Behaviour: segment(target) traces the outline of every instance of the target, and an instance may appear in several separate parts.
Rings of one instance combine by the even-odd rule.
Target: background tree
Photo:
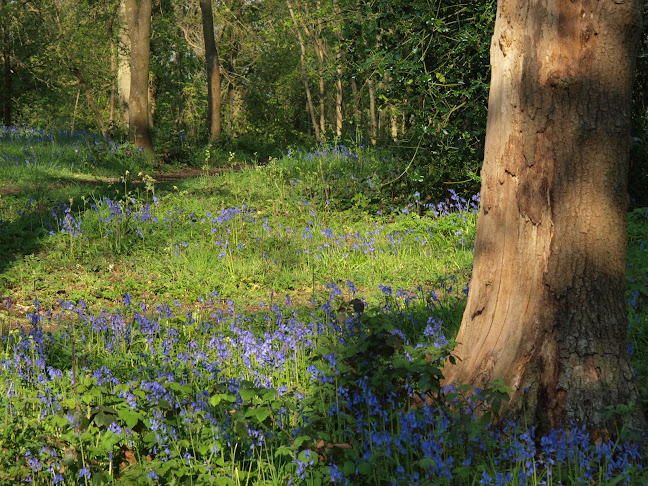
[[[321,141],[321,131],[320,126],[317,121],[314,105],[312,100],[312,96],[309,84],[306,55],[306,45],[302,35],[300,26],[290,0],[286,0],[289,11],[294,24],[296,34],[300,48],[300,58],[302,74],[302,79],[304,86],[308,109],[311,119],[317,143]]]
[[[200,7],[201,11],[206,62],[207,80],[207,93],[208,109],[209,141],[215,141],[220,137],[221,129],[221,82],[220,67],[214,31],[214,24],[211,0],[200,0]]]
[[[264,157],[281,153],[287,145],[311,145],[321,141],[322,125],[333,143],[371,144],[387,149],[400,161],[397,173],[383,181],[391,195],[417,193],[435,199],[446,197],[449,187],[466,196],[479,191],[479,172],[483,158],[489,76],[488,49],[495,11],[495,0],[461,3],[444,0],[413,0],[404,3],[387,0],[290,0],[303,41],[300,45],[286,0],[222,0],[213,12],[214,31],[218,40],[225,139],[220,140],[225,149]],[[5,110],[10,106],[12,122],[51,127],[76,127],[93,131],[101,130],[101,121],[113,121],[112,135],[119,138],[129,127],[130,50],[125,12],[127,0],[78,1],[28,0],[24,2],[5,1],[2,29],[3,64],[10,58],[10,78],[3,65],[3,89],[13,93],[2,98]],[[152,5],[149,73],[149,126],[155,106],[155,125],[148,128],[164,158],[197,159],[192,147],[208,142],[209,132],[205,127],[209,98],[200,3],[159,0]],[[641,57],[633,113],[632,199],[638,204],[647,202],[648,167],[646,89],[647,64]],[[69,66],[76,66],[87,88],[76,104],[80,81]],[[60,10],[63,33],[58,30],[52,6]],[[65,47],[70,62],[62,64],[60,46]],[[121,101],[110,101],[116,82]],[[310,109],[303,81],[312,89]]]
[[[6,0],[2,0],[0,4],[0,11],[3,20],[0,25],[2,33],[2,63],[3,67],[2,74],[2,81],[0,84],[0,89],[1,99],[0,108],[2,115],[3,124],[6,126],[12,126],[11,107],[11,100],[13,99],[12,78],[11,56],[10,33],[10,18],[12,14],[9,9],[11,5],[7,5]]]
[[[97,49],[92,46],[92,40],[96,40],[94,24],[104,16],[105,12],[101,5],[94,8],[87,5],[80,9],[78,5],[73,6],[66,2],[52,2],[49,6],[56,29],[51,44],[62,65],[66,67],[78,83],[79,89],[84,95],[96,119],[100,132],[104,137],[107,133],[103,115],[96,102],[90,85],[87,80],[91,79],[101,82],[101,74],[92,72],[92,68],[98,66],[90,64],[83,66],[82,61],[84,56],[80,54],[80,50],[91,52]],[[90,70],[90,76],[86,75],[85,70]],[[101,56],[107,53],[102,49]],[[106,38],[105,34],[102,38]]]
[[[523,414],[543,432],[572,422],[612,433],[619,424],[605,418],[608,407],[640,400],[626,341],[625,270],[627,178],[630,137],[632,86],[641,25],[642,1],[618,2],[543,2],[535,0],[499,0],[491,50],[492,73],[481,197],[471,289],[457,340],[459,362],[444,369],[447,383],[467,383],[478,386],[500,378],[514,390],[507,415],[515,417]],[[637,425],[638,416],[626,419]]]
[[[152,138],[149,128],[149,76],[151,21],[152,7],[151,0],[126,0],[126,9],[125,13],[129,32],[130,48],[130,89],[128,106],[129,110],[129,127],[131,134],[131,141],[150,154],[154,153]]]

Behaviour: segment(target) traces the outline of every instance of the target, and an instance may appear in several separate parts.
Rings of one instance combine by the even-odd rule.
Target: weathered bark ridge
[[[606,406],[640,401],[626,342],[625,273],[627,163],[629,155],[631,90],[641,22],[642,2],[636,0],[621,2],[578,1],[504,0],[499,2],[491,50],[492,75],[481,198],[471,290],[459,335],[457,352],[462,362],[445,368],[446,381],[482,385],[500,377],[514,390],[507,417],[524,417],[543,431],[573,422],[615,432],[604,416]]]

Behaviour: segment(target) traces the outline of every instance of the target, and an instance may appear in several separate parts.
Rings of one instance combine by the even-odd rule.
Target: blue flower
[[[329,467],[329,473],[331,476],[331,483],[340,483],[344,481],[344,476],[342,472],[338,468],[335,464],[330,464]]]
[[[483,471],[481,480],[480,480],[479,484],[482,485],[491,485],[493,484],[492,479],[489,474],[485,471]]]

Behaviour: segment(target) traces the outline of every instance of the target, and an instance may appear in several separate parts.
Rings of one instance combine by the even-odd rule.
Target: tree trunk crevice
[[[631,91],[641,15],[641,2],[636,0],[617,5],[586,0],[548,4],[535,0],[500,0],[491,47],[492,74],[479,219],[477,225],[473,278],[456,351],[461,362],[443,368],[447,383],[468,383],[480,387],[499,378],[514,390],[504,416],[537,424],[541,433],[573,423],[612,432],[620,424],[607,421],[606,408],[619,404],[638,403],[640,398],[626,342],[625,271],[627,165],[629,156]],[[629,421],[637,426],[640,412]]]

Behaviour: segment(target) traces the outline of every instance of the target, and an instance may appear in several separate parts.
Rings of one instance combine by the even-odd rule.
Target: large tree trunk
[[[150,46],[151,14],[152,7],[151,0],[125,0],[126,8],[125,12],[129,31],[130,49],[130,79],[131,77],[128,108],[129,112],[129,126],[132,141],[148,153],[152,155],[154,151],[149,125],[149,80]]]
[[[641,21],[642,0],[549,2],[537,0],[499,0],[491,52],[492,75],[473,278],[455,352],[462,361],[444,368],[446,383],[468,383],[479,387],[500,377],[513,391],[510,404],[503,414],[509,417],[525,416],[528,422],[537,424],[541,433],[572,422],[615,433],[614,425],[603,417],[607,406],[640,401],[626,341],[627,318],[625,304],[626,189],[630,136],[631,89]]]
[[[220,137],[221,131],[221,91],[220,68],[214,33],[212,5],[211,0],[200,0],[206,60],[208,84],[208,105],[209,137],[210,141],[215,141]]]

